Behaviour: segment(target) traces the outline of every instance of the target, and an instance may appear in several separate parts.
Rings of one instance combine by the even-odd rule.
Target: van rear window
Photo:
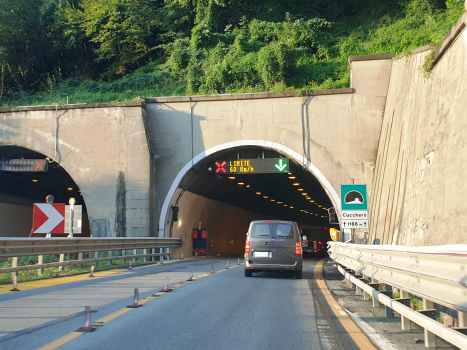
[[[251,237],[266,238],[270,238],[274,237],[280,239],[289,238],[293,238],[293,229],[291,224],[281,223],[269,223],[263,222],[265,223],[254,223],[251,232]]]
[[[252,229],[252,237],[268,237],[272,238],[272,234],[274,231],[274,224],[272,223],[254,223]]]

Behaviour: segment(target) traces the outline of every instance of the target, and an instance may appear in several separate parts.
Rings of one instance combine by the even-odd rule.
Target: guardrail
[[[401,326],[404,331],[410,329],[410,321],[418,324],[424,329],[425,347],[435,347],[435,335],[462,349],[467,349],[467,245],[458,245],[427,247],[411,247],[387,245],[369,245],[349,244],[337,242],[328,242],[328,250],[330,257],[340,265],[338,269],[344,275],[347,282],[355,284],[357,294],[363,294],[364,300],[369,300],[371,295],[375,308],[380,303],[397,312],[401,315]],[[458,327],[449,328],[434,319],[435,311],[434,307],[435,303],[458,311]],[[410,303],[409,293],[423,300],[423,310],[413,310],[409,307]],[[392,289],[400,289],[400,298],[394,299]],[[386,291],[379,291],[380,284],[385,284]],[[390,316],[387,308],[386,314]]]
[[[0,238],[0,258],[13,258],[13,267],[0,268],[0,273],[14,273],[18,271],[31,270],[70,265],[80,265],[78,264],[137,258],[141,257],[170,256],[174,254],[169,251],[157,253],[148,253],[148,250],[177,248],[181,247],[181,240],[177,238],[78,238]],[[35,265],[17,266],[17,258],[24,256],[39,256],[39,263]],[[83,254],[89,252],[109,252],[111,256],[107,257],[90,259],[83,259]],[[51,263],[42,263],[42,257],[45,255],[60,255],[60,261]],[[64,254],[75,254],[79,254],[78,260],[74,260],[64,261]],[[122,251],[121,255],[117,256],[112,256],[114,251]],[[124,254],[127,250],[132,250],[134,254],[128,255]],[[143,254],[138,254],[137,250],[143,250]]]

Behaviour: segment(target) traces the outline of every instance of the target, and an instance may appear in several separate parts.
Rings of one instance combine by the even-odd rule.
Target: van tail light
[[[295,253],[297,255],[301,255],[302,253],[301,248],[301,244],[300,242],[296,242],[296,246]]]
[[[248,254],[250,253],[250,241],[246,241],[245,246],[245,253]]]

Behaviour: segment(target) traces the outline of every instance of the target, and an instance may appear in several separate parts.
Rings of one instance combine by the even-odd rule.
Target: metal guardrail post
[[[466,327],[467,323],[467,313],[464,312],[458,311],[458,327]]]
[[[394,317],[394,310],[387,306],[385,306],[385,317],[390,317],[390,318]],[[384,290],[387,292],[392,292],[392,286],[385,284],[384,286]]]
[[[13,257],[12,260],[12,267],[17,267],[18,265],[18,257]],[[11,275],[12,277],[17,276],[17,272],[12,272]]]
[[[379,301],[375,298],[373,298],[372,301],[372,306],[379,309],[380,305]],[[371,283],[379,283],[379,281],[374,278],[371,278]]]
[[[145,255],[148,254],[148,249],[144,249],[143,251]],[[144,257],[143,260],[145,262],[147,262],[147,257]]]
[[[110,251],[108,253],[110,258],[111,256],[112,258],[112,251]],[[111,260],[107,263],[110,265],[112,265],[112,260]]]
[[[39,255],[38,258],[38,263],[39,265],[43,264],[43,257],[44,257],[43,255]],[[38,269],[38,276],[42,276],[43,272],[43,269]]]
[[[133,255],[137,255],[137,249],[134,249],[133,251]],[[136,258],[133,258],[133,263],[137,262],[136,261]]]
[[[122,264],[125,264],[125,261],[124,256],[126,255],[126,251],[124,250],[123,249],[121,253],[122,259]]]
[[[60,254],[59,261],[60,262],[64,262],[64,254]],[[62,273],[63,271],[63,266],[59,266],[59,273]]]
[[[83,253],[79,253],[78,256],[78,260],[83,260]],[[78,269],[82,269],[82,264],[78,264]]]
[[[411,328],[411,320],[401,315],[401,329],[404,330],[410,330]],[[401,290],[400,291],[400,298],[409,298],[409,293],[405,291]]]
[[[424,335],[425,347],[430,348],[436,347],[436,338],[434,334],[426,329],[424,329]],[[435,309],[434,308],[434,303],[431,301],[424,298],[423,299],[423,310]]]

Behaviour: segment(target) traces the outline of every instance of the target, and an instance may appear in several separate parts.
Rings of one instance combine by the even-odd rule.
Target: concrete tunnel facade
[[[3,127],[0,133],[0,145],[15,145],[29,148],[55,158],[67,171],[80,188],[88,209],[91,236],[167,236],[167,214],[177,196],[178,184],[186,171],[201,159],[220,150],[232,147],[253,145],[275,150],[303,165],[319,180],[335,207],[339,208],[340,183],[368,183],[370,191],[384,107],[392,62],[390,58],[377,56],[363,59],[356,59],[351,62],[352,88],[311,92],[302,97],[292,93],[271,93],[207,96],[148,98],[144,102],[75,106],[43,106],[0,110],[0,116]],[[201,216],[208,211],[201,208],[222,208],[206,199],[200,207],[189,209],[194,221],[207,221],[194,213],[199,210]],[[232,222],[247,222],[256,216],[252,213],[233,213],[239,209],[225,208],[234,218]],[[186,233],[173,230],[172,235],[182,237]],[[190,202],[188,193],[184,200]]]

